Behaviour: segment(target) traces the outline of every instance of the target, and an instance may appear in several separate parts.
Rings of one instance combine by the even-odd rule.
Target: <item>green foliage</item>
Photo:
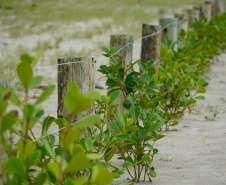
[[[196,103],[196,100],[202,100],[206,98],[203,96],[197,96],[198,93],[206,93],[205,87],[206,87],[208,78],[204,77],[204,75],[210,68],[210,63],[214,57],[220,54],[220,51],[225,49],[225,35],[224,35],[226,24],[223,18],[226,14],[213,17],[209,23],[205,18],[199,21],[196,20],[193,24],[194,29],[189,30],[186,32],[182,30],[176,43],[179,47],[175,52],[173,46],[164,45],[161,49],[161,60],[157,82],[161,84],[160,92],[157,96],[163,98],[163,101],[160,101],[160,106],[163,112],[163,117],[165,117],[166,123],[166,131],[171,126],[176,125],[175,122],[179,117],[183,115],[186,107],[191,114],[190,106]]]
[[[17,74],[25,90],[25,101],[21,101],[17,95],[12,89],[6,88],[0,88],[0,153],[1,157],[0,164],[1,183],[6,184],[86,184],[111,184],[113,179],[119,176],[119,173],[109,171],[108,165],[101,160],[101,155],[93,151],[94,141],[86,135],[87,130],[92,133],[90,127],[101,122],[101,119],[99,114],[89,116],[80,121],[76,124],[72,124],[71,120],[74,115],[82,112],[90,108],[94,100],[99,99],[99,93],[95,91],[90,92],[87,96],[79,93],[78,86],[72,82],[67,83],[69,91],[65,94],[64,99],[65,106],[68,110],[70,116],[63,118],[55,118],[49,115],[41,121],[40,119],[44,111],[39,106],[53,93],[55,86],[52,85],[46,88],[37,100],[32,104],[29,100],[29,91],[34,87],[41,82],[41,77],[33,77],[33,62],[37,60],[27,54],[21,54],[21,61],[17,67]],[[59,125],[61,129],[59,133],[60,139],[59,144],[54,134],[47,134],[49,129],[54,122]],[[33,132],[35,126],[39,121],[42,125],[41,138],[36,138]],[[6,111],[10,101],[18,106],[23,115],[19,117],[18,110]],[[111,104],[119,96],[120,92],[114,92],[111,100]],[[16,136],[17,139],[12,139]]]

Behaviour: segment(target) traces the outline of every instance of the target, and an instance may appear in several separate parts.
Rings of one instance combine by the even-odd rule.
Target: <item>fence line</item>
[[[173,24],[176,24],[178,22],[178,26],[179,25],[190,16],[194,16],[192,15],[186,15],[182,20],[173,22],[172,22],[161,28],[162,29],[154,33],[140,38],[134,41],[129,43],[122,47],[116,52],[112,55],[109,57],[113,57],[114,56],[123,49],[132,44],[138,41],[148,37],[151,37],[159,33],[163,30],[169,26]],[[39,70],[35,71],[34,73],[42,72],[43,71],[50,68],[62,65],[73,64],[85,62],[83,63],[91,64],[83,61],[77,61],[75,62],[71,62],[59,64],[56,64],[44,67]],[[12,86],[13,85],[18,82],[19,82],[19,79],[16,80],[8,84],[6,84],[6,87]],[[67,57],[70,58],[75,58],[73,57]]]
[[[112,57],[116,55],[116,54],[128,46],[136,42],[145,38],[154,36],[154,35],[158,34],[164,30],[164,29],[173,24],[179,23],[177,24],[180,26],[182,25],[180,24],[190,16],[194,16],[191,14],[190,15],[186,15],[183,19],[178,21],[172,22],[163,27],[158,31],[149,35],[142,37],[136,40],[129,43],[122,47],[119,50],[109,57]],[[75,61],[77,62],[72,62],[57,64],[44,67],[34,72],[35,73],[41,72],[47,69],[54,67],[68,64],[85,63],[89,64],[91,64],[90,63],[83,61]],[[56,130],[40,137],[37,139],[32,140],[31,142],[35,142],[40,140],[52,134],[55,134],[64,129],[66,127],[62,127],[62,128]],[[77,123],[94,114],[94,113],[91,114],[81,119],[80,120],[70,124],[69,126],[71,126]],[[10,86],[20,81],[19,80],[19,79],[16,80],[8,84],[6,84],[6,86]],[[45,112],[57,111],[57,109],[49,109]],[[160,59],[156,61],[154,62],[157,63],[161,61]],[[8,156],[7,154],[2,157],[4,158]],[[67,57],[70,58],[75,58],[73,57]],[[94,65],[94,63],[93,63],[90,65]]]
[[[39,140],[44,138],[52,134],[55,134],[64,129],[66,127],[62,127],[62,128],[56,130],[52,132],[49,132],[49,133],[45,135],[40,137],[40,138],[32,140],[31,142],[34,142],[39,141]],[[83,118],[78,121],[71,124],[68,126],[72,126],[77,123],[92,115],[95,113],[93,113]]]

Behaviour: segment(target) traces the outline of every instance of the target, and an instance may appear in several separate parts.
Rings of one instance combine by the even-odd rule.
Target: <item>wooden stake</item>
[[[143,24],[142,33],[142,37],[145,37],[142,40],[141,54],[141,58],[142,62],[144,62],[152,60],[157,61],[159,58],[160,54],[161,36],[161,26],[152,24]],[[159,33],[155,34],[156,32],[160,32]],[[150,35],[152,35],[153,36],[148,36]]]
[[[183,13],[176,13],[175,12],[174,17],[178,19],[178,32],[179,34],[181,30],[184,29],[186,32],[188,28],[188,20],[187,16]]]
[[[204,6],[198,5],[194,6],[193,7],[194,10],[198,10],[199,12],[199,19],[203,19],[204,17]]]
[[[215,0],[216,5],[215,8],[215,14],[220,14],[225,12],[225,0]]]
[[[94,77],[94,64],[95,62],[93,58],[79,57],[75,57],[71,58],[59,58],[58,60],[58,64],[69,63],[71,64],[58,65],[58,109],[57,114],[58,118],[62,118],[66,116],[68,113],[65,106],[64,107],[63,100],[64,95],[68,90],[67,84],[70,80],[71,81],[75,82],[79,87],[80,91],[80,93],[85,94],[86,94],[95,88]],[[94,113],[94,105],[91,109],[78,115],[74,116],[72,121],[73,123],[78,121],[83,118],[93,113]],[[79,62],[77,63],[70,63],[72,62]]]
[[[199,20],[199,11],[197,10],[191,9],[189,9],[185,12],[187,12],[188,22],[188,28],[192,28],[192,23],[194,22],[195,18]]]
[[[204,17],[206,17],[208,22],[211,20],[212,12],[212,2],[208,1],[205,1],[204,8]]]
[[[173,44],[176,40],[177,42],[178,30],[178,19],[176,18],[160,18],[159,21],[160,25],[164,28],[162,32],[162,39],[161,37],[162,42],[165,42],[165,40],[171,40]],[[177,48],[177,46],[175,46],[175,51]]]
[[[133,46],[133,37],[132,35],[124,34],[117,34],[115,35],[111,35],[110,38],[110,48],[115,47],[115,49],[119,49],[123,47],[124,47],[122,50],[117,53],[115,57],[114,57],[117,61],[122,60],[123,62],[122,66],[126,69],[130,66],[130,62],[132,62]],[[128,111],[122,105],[125,99],[122,93],[121,94],[117,99],[116,99],[114,103],[120,105],[116,108],[119,113],[124,113]],[[108,93],[110,90],[109,88]]]

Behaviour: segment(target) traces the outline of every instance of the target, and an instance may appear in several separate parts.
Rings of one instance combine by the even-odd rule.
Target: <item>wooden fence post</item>
[[[188,28],[192,28],[192,23],[194,22],[195,18],[199,20],[199,10],[189,9],[185,12],[187,12],[188,22]]]
[[[115,47],[115,49],[119,49],[123,47],[125,47],[117,53],[116,54],[114,57],[115,58],[120,58],[118,59],[123,61],[123,62],[122,66],[126,69],[130,66],[130,62],[132,62],[133,46],[133,37],[132,35],[124,34],[118,34],[114,35],[111,35],[110,38],[110,48]],[[121,92],[121,95],[115,100],[114,104],[119,104],[117,108],[117,109],[119,113],[124,113],[128,111],[122,105],[125,99],[124,98],[123,94]],[[108,93],[110,90],[109,88]]]
[[[208,22],[211,20],[212,12],[212,2],[208,1],[205,1],[204,8],[204,17],[206,17]]]
[[[163,43],[166,40],[170,40],[174,43],[176,40],[177,42],[178,30],[178,19],[176,18],[161,18],[160,17],[159,22],[163,29],[162,32],[162,37],[161,39]],[[176,44],[174,49],[177,50],[177,47]]]
[[[63,103],[63,98],[64,94],[68,91],[67,82],[71,81],[75,82],[78,86],[80,90],[80,93],[85,94],[86,94],[95,88],[94,77],[94,67],[95,61],[93,58],[79,57],[72,57],[70,58],[59,58],[58,60],[58,64],[65,64],[63,65],[58,65],[58,107],[57,114],[58,118],[62,118],[68,114],[68,113]],[[91,109],[80,114],[74,116],[72,120],[73,123],[78,121],[83,118],[93,113],[94,113],[94,107],[93,105]],[[74,63],[77,62],[79,63]]]
[[[204,17],[204,7],[201,5],[195,5],[197,6],[193,6],[193,7],[194,10],[198,10],[199,12],[199,19],[203,19]]]
[[[225,12],[225,0],[215,0],[216,5],[215,6],[215,14],[220,14],[224,12]]]
[[[174,17],[178,19],[178,32],[179,34],[181,30],[184,29],[186,32],[188,28],[188,19],[184,13],[176,13],[175,12]]]
[[[161,26],[152,24],[143,24],[142,31],[142,37],[145,37],[142,39],[141,54],[141,61],[144,62],[152,60],[157,61],[159,58],[160,54],[161,36]],[[151,34],[155,34],[151,36],[148,36],[151,35]],[[157,32],[159,33],[156,33]]]

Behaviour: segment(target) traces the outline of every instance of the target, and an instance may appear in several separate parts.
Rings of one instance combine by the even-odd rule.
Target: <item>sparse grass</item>
[[[45,41],[39,41],[37,42],[35,48],[34,46],[33,51],[37,51],[36,52],[40,50],[41,49],[45,50],[43,51],[50,49],[54,48],[53,47],[51,41],[47,40],[43,40]]]

